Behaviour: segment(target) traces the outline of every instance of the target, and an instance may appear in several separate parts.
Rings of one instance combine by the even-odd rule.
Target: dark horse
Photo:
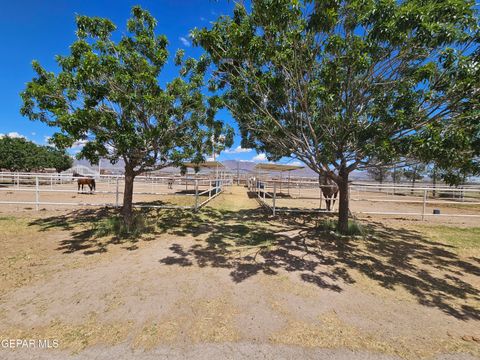
[[[337,184],[330,178],[325,174],[321,174],[323,175],[319,175],[319,185],[321,188],[322,193],[325,198],[327,208],[327,212],[333,210],[338,193],[339,189]]]
[[[75,172],[72,174],[73,178],[78,178],[77,182],[78,186],[78,192],[80,192],[80,186],[82,190],[83,193],[84,189],[84,185],[88,185],[90,189],[90,193],[91,192],[95,191],[96,186],[95,181],[96,180],[90,177],[86,177],[82,175]]]

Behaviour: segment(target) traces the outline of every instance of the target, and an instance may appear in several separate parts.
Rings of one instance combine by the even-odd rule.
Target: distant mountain
[[[255,173],[255,167],[258,163],[250,161],[227,160],[222,162],[222,163],[230,172],[235,173],[237,169],[241,172],[246,173]],[[289,173],[291,177],[312,177],[317,178],[318,174],[306,166],[303,169],[293,170]],[[353,171],[349,179],[358,181],[361,180],[368,180],[369,178],[368,174],[363,171]],[[271,172],[274,174],[279,172]]]
[[[237,170],[242,174],[255,174],[255,167],[258,163],[250,161],[226,160],[221,162],[230,173],[236,174]],[[122,159],[117,164],[111,164],[107,159],[102,159],[100,163],[100,168],[109,172],[116,174],[123,174],[124,170],[124,163]],[[290,172],[290,177],[318,177],[318,175],[311,169],[305,166],[303,169],[294,170]],[[77,160],[75,158],[73,166],[85,166],[89,168],[93,171],[98,172],[99,167],[98,164],[91,164],[88,160]],[[365,171],[353,171],[350,177],[350,180],[362,181],[371,180]],[[162,169],[162,173],[168,172],[175,173],[179,173],[179,169],[174,167]],[[277,172],[272,172],[272,175],[279,173]]]
[[[109,160],[103,159],[101,159],[100,164],[100,168],[101,170],[105,170],[114,174],[123,174],[124,172],[124,161],[122,160],[118,160],[120,161],[115,164],[111,164]],[[73,167],[82,166],[89,168],[98,173],[99,169],[99,164],[93,164],[89,162],[90,161],[83,159],[79,160],[74,158]]]
[[[253,173],[256,163],[249,161],[248,161],[227,160],[226,160],[221,163],[224,165],[226,169],[231,171],[233,172],[237,171],[237,169],[242,172]]]

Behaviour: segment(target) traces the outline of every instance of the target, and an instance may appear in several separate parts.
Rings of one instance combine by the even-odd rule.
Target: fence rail
[[[351,202],[351,211],[356,214],[412,216],[419,217],[423,220],[428,217],[451,217],[480,218],[480,187],[471,186],[458,188],[441,186],[423,186],[419,187],[377,184],[351,183],[349,187],[349,198]],[[261,205],[269,209],[274,214],[281,212],[329,212],[322,206],[327,199],[323,195],[322,189],[336,185],[320,185],[307,181],[255,180],[248,183],[249,190],[255,193],[257,198]],[[436,208],[428,209],[432,206]]]
[[[124,176],[118,175],[99,175],[95,177],[86,176],[73,178],[70,174],[9,173],[8,173],[0,172],[0,204],[29,205],[34,205],[37,211],[42,206],[106,206],[119,207],[123,193]],[[222,193],[226,186],[232,185],[232,180],[227,178],[214,178],[191,176],[180,177],[176,176],[137,176],[134,185],[134,207],[149,208],[176,208],[197,210]],[[96,179],[96,188],[100,187],[104,189],[86,190],[77,188],[76,180],[83,178]],[[71,198],[76,198],[88,195],[95,195],[96,202],[91,198],[87,201],[66,201],[68,194],[72,194]],[[164,200],[162,197],[168,197],[171,203],[155,203]],[[144,198],[137,201],[136,196]],[[176,204],[178,199],[181,204]]]

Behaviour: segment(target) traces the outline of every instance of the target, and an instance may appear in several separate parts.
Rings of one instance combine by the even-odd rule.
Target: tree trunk
[[[338,223],[337,228],[338,226],[338,231],[342,234],[348,234],[349,205],[349,194],[348,173],[340,173],[341,179],[338,183],[339,189],[339,204]]]
[[[134,169],[126,168],[125,175],[125,183],[123,201],[122,213],[124,222],[126,226],[130,228],[132,221],[132,208],[133,194],[134,178],[135,176],[133,170]]]

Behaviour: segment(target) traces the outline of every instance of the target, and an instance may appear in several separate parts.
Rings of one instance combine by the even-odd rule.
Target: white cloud
[[[49,144],[49,142],[51,139],[51,137],[49,136],[44,136],[44,143]]]
[[[189,40],[187,38],[183,37],[179,37],[179,39],[182,43],[184,46],[189,47],[191,46],[191,44]]]
[[[31,132],[31,135],[34,136],[36,135],[36,132]]]
[[[84,146],[85,146],[88,141],[86,140],[78,140],[74,142],[71,148],[80,148]]]
[[[26,139],[26,137],[25,136],[20,134],[17,132],[10,132],[6,134],[0,133],[0,138],[2,138],[6,136],[10,137],[11,138],[22,138]]]
[[[224,151],[224,152],[228,154],[232,154],[245,153],[250,152],[253,150],[251,149],[243,148],[240,146],[238,146],[234,149],[228,149]]]
[[[261,153],[257,155],[252,158],[252,161],[257,162],[263,162],[268,160],[265,153]]]
[[[200,20],[204,22],[206,21],[206,18],[204,17],[200,17]]]
[[[90,141],[86,139],[82,139],[74,142],[70,149],[73,153],[77,153],[82,150],[82,148]],[[104,144],[105,148],[109,154],[110,154],[114,153],[115,149],[113,146],[107,143],[108,144]]]
[[[299,166],[304,166],[304,164],[299,161],[294,161],[289,163],[286,165]]]

